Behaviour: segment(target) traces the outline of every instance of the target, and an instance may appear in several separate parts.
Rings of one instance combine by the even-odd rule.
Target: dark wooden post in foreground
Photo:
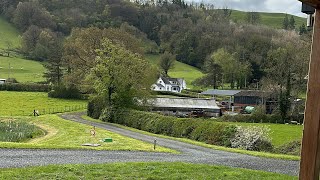
[[[320,160],[320,8],[319,10],[320,0],[300,0],[316,8],[315,18],[314,25],[313,40],[311,54],[311,58],[309,68],[308,85],[306,105],[304,121],[304,125],[302,147],[301,153],[300,172],[299,176],[300,180],[319,180]]]

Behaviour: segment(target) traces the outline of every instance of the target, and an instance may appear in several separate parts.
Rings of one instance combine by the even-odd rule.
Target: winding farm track
[[[0,168],[33,166],[55,164],[93,164],[119,162],[148,162],[152,161],[163,162],[182,162],[208,164],[229,166],[230,167],[235,167],[272,172],[291,175],[297,175],[299,168],[299,161],[295,161],[264,158],[241,154],[215,150],[177,141],[145,135],[120,128],[112,125],[88,121],[81,118],[81,113],[59,115],[64,119],[94,126],[101,128],[126,136],[147,142],[153,143],[154,139],[157,139],[157,144],[169,148],[174,149],[181,152],[181,154],[158,153],[148,152],[120,151],[102,151],[80,150],[48,150],[14,149],[0,149]]]

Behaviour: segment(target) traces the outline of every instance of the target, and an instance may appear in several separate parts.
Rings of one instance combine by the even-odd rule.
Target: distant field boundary
[[[39,115],[40,116],[42,115],[55,114],[69,112],[82,111],[87,109],[87,105],[75,105],[73,106],[66,106],[47,108],[34,108],[34,109],[29,111],[27,110],[19,110],[9,112],[10,116],[35,116]],[[36,114],[33,112],[36,111]]]

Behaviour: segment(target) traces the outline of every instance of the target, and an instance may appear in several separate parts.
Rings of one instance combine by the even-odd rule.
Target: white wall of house
[[[184,89],[186,89],[186,83],[184,79],[177,79],[177,81],[170,81],[169,80],[170,84],[166,84],[162,77],[159,77],[156,83],[152,85],[151,89],[155,91],[167,91],[179,93]],[[159,86],[160,85],[162,86]]]

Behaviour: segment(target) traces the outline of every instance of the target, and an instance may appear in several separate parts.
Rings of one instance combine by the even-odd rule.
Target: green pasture
[[[240,180],[257,179],[261,180],[266,179],[280,180],[298,179],[297,177],[267,172],[252,170],[219,166],[195,164],[183,163],[160,163],[156,162],[148,163],[142,163],[117,163],[93,165],[54,165],[37,167],[2,169],[0,175],[0,179],[136,179],[147,180],[170,179],[200,180],[209,179]]]
[[[2,120],[16,120],[28,122],[37,126],[41,128],[46,131],[46,135],[38,138],[33,139],[27,142],[20,143],[10,142],[0,142],[0,148],[35,148],[70,149],[84,149],[107,150],[115,150],[138,151],[153,151],[153,144],[146,143],[141,141],[126,137],[100,128],[96,128],[96,137],[91,136],[91,130],[93,130],[92,126],[82,124],[62,119],[56,115],[45,115],[38,117],[6,117],[0,118]],[[80,146],[85,143],[98,143],[102,145],[99,147],[90,147]],[[156,151],[159,152],[177,152],[175,151],[161,147],[157,147]],[[99,142],[105,138],[112,138],[114,142],[110,143]]]
[[[260,12],[261,20],[261,24],[275,28],[282,28],[282,25],[285,15],[284,13],[270,13]],[[236,10],[232,10],[231,17],[232,20],[236,22],[245,22],[246,16],[246,12]],[[299,16],[294,16],[296,27],[297,30],[302,24],[305,24],[306,26],[306,18],[298,17]],[[290,14],[289,14],[288,15],[289,20],[291,16]]]
[[[0,98],[1,102],[0,105],[0,116],[27,116],[32,115],[33,110],[38,110],[42,114],[46,114],[58,112],[64,112],[85,109],[88,101],[82,100],[69,100],[65,99],[49,98],[47,93],[37,92],[22,92],[4,91],[0,91]]]
[[[195,80],[205,75],[198,69],[189,65],[176,61],[173,69],[169,70],[169,76],[175,78],[184,78],[186,81],[188,89],[189,88],[193,88],[192,83]],[[160,55],[146,55],[146,59],[154,65],[158,65],[160,59]]]
[[[1,17],[0,18],[0,49],[5,48],[7,48],[7,45],[9,41],[12,45],[14,49],[15,48],[19,47],[21,42],[21,38],[20,34],[16,28],[11,24]]]
[[[16,78],[18,82],[38,82],[46,80],[43,76],[45,69],[41,63],[36,61],[27,60],[17,57],[4,57],[0,56],[0,78],[6,79],[10,77],[11,78]]]

